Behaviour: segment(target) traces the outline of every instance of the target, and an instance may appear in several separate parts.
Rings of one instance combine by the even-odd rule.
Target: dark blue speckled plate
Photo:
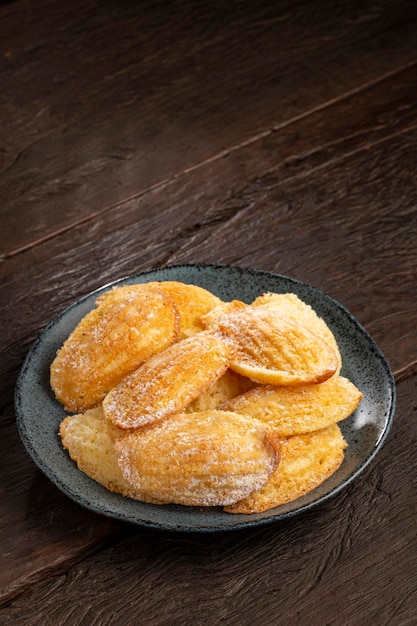
[[[391,426],[395,408],[395,385],[388,363],[374,341],[348,311],[336,301],[322,292],[302,282],[280,275],[232,266],[200,265],[185,265],[165,268],[122,279],[115,284],[139,283],[157,280],[174,280],[201,285],[225,300],[238,299],[249,302],[264,291],[293,292],[310,305],[325,319],[338,341],[343,360],[343,374],[362,390],[364,397],[358,410],[341,424],[348,446],[343,464],[331,478],[302,498],[263,513],[250,515],[234,515],[225,513],[219,508],[196,508],[170,505],[160,506],[137,502],[109,492],[78,470],[62,447],[58,435],[58,427],[65,414],[63,408],[55,399],[49,385],[49,368],[56,352],[79,321],[93,306],[97,295],[112,285],[108,285],[85,297],[66,310],[45,329],[31,349],[23,365],[16,388],[15,403],[19,433],[28,452],[39,467],[59,489],[80,504],[100,514],[148,527],[180,531],[223,531],[261,525],[292,516],[315,506],[333,496],[350,483],[368,466],[381,447]]]

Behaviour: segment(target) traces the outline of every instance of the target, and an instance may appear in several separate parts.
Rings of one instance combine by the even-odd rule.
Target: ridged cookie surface
[[[103,401],[103,406],[106,417],[116,426],[126,429],[133,428],[151,423],[183,410],[193,400],[222,376],[228,367],[232,350],[224,341],[206,332],[202,332],[178,342],[151,358],[110,392]]]
[[[156,424],[135,431],[118,440],[116,446],[119,464],[125,478],[135,491],[145,500],[196,506],[216,506],[230,504],[239,500],[265,484],[279,462],[279,442],[275,436],[269,434],[261,423],[247,416],[219,411],[175,414]]]
[[[303,301],[295,293],[279,293],[267,292],[258,297],[252,302],[252,306],[274,310],[277,314],[292,320],[303,325],[322,339],[333,348],[337,356],[339,363],[337,371],[340,371],[342,361],[340,351],[334,335],[324,320],[315,311],[312,307]]]
[[[81,412],[98,405],[109,391],[125,377],[153,355],[171,345],[179,336],[179,314],[173,301],[166,293],[154,286],[142,285],[140,290],[133,292],[125,292],[124,296],[115,300],[111,297],[99,299],[97,307],[86,315],[79,323],[58,352],[51,366],[50,379],[52,388],[57,398],[68,411]]]
[[[196,285],[188,284],[177,281],[163,281],[146,283],[150,286],[155,286],[165,292],[172,300],[175,304],[179,313],[180,319],[180,340],[203,330],[203,326],[200,320],[201,316],[205,315],[212,309],[222,303],[220,299],[209,291]],[[137,284],[116,287],[99,297],[99,303],[108,300],[116,301],[120,298],[125,297],[125,294],[130,293],[140,292],[143,286],[142,284]]]
[[[174,301],[180,313],[180,339],[185,338],[205,329],[201,322],[201,317],[221,303],[220,299],[209,291],[199,286],[175,281],[163,281],[156,284],[166,292]]]
[[[304,326],[279,315],[273,310],[246,305],[238,301],[214,309],[204,318],[211,332],[218,332],[234,349],[234,355],[230,364],[231,369],[260,383],[282,385],[297,385],[323,382],[336,372],[338,365],[338,359],[333,349],[317,335],[311,332]]]
[[[332,475],[340,466],[343,460],[346,443],[337,424],[334,424],[324,429],[300,435],[296,435],[281,440],[281,460],[278,467],[264,487],[234,505],[225,507],[226,512],[249,514],[265,511],[296,499],[314,489]]]
[[[335,375],[321,384],[289,387],[277,386],[259,386],[222,404],[220,408],[250,415],[262,421],[281,437],[318,430],[347,418],[357,407],[362,397],[361,393],[354,384],[347,379],[338,375]]]

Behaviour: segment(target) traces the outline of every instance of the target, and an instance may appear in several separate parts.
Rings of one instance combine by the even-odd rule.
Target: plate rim
[[[25,357],[16,382],[14,400],[17,429],[21,440],[27,452],[37,466],[55,486],[71,499],[80,505],[97,514],[143,527],[179,532],[226,532],[270,524],[299,515],[317,507],[345,490],[371,463],[385,442],[391,430],[395,414],[397,397],[395,380],[389,363],[382,351],[373,338],[343,304],[322,290],[304,281],[283,274],[231,264],[201,263],[186,263],[165,266],[127,275],[105,284],[82,296],[61,311],[45,326],[31,346]],[[32,444],[27,433],[23,411],[23,391],[25,380],[33,358],[53,328],[61,322],[64,318],[100,293],[120,284],[142,282],[147,282],[146,277],[162,273],[174,273],[200,269],[207,271],[238,272],[248,276],[270,278],[306,289],[321,298],[342,313],[356,328],[370,346],[382,365],[390,393],[386,408],[387,414],[383,431],[369,454],[349,476],[336,485],[327,493],[323,494],[316,499],[291,510],[279,512],[280,506],[270,509],[270,515],[256,519],[251,515],[230,516],[232,520],[242,516],[244,519],[228,525],[205,524],[203,518],[199,525],[183,523],[175,523],[175,514],[173,523],[159,522],[154,519],[135,518],[125,513],[92,502],[69,487],[66,482],[49,467]],[[119,494],[113,494],[94,481],[94,487],[113,497],[124,498]],[[163,505],[165,511],[170,507],[179,508],[180,512],[186,508],[179,505]],[[162,505],[152,505],[140,502],[139,504],[160,508]],[[156,278],[153,280],[169,280],[168,278]],[[170,280],[181,280],[172,276]]]

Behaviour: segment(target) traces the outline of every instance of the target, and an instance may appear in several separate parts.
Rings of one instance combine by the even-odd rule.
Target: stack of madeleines
[[[172,280],[114,287],[97,298],[96,307],[83,318],[59,350],[51,366],[51,387],[69,415],[62,421],[59,432],[63,445],[80,470],[108,489],[125,497],[156,504],[177,504],[189,506],[222,506],[226,512],[249,514],[268,510],[306,494],[332,475],[343,461],[346,442],[338,425],[358,407],[363,394],[341,374],[341,356],[334,335],[316,312],[293,293],[264,293],[249,304],[234,300],[226,303],[204,288]]]

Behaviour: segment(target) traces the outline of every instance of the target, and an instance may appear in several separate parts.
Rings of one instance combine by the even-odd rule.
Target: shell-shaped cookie
[[[145,501],[198,506],[219,506],[233,503],[245,497],[265,484],[279,462],[279,443],[276,437],[268,433],[261,423],[247,416],[214,410],[205,412],[176,414],[154,425],[138,429],[118,440],[115,446],[120,466],[125,479]]]
[[[175,281],[164,281],[157,283],[174,301],[180,314],[180,339],[185,338],[205,329],[201,322],[201,317],[223,302],[219,298],[209,291],[199,286]]]
[[[206,330],[210,330],[215,331],[218,327],[218,323],[224,316],[234,314],[246,309],[249,306],[243,302],[239,300],[233,300],[228,302],[223,302],[219,304],[201,317],[201,322],[203,326]]]
[[[68,452],[73,461],[75,461],[79,469],[91,478],[111,491],[119,493],[127,497],[137,499],[137,495],[132,487],[125,479],[118,464],[117,458],[114,448],[115,443],[120,437],[125,435],[125,431],[115,428],[106,420],[101,405],[82,414],[67,416],[61,423],[59,432],[63,446]]]
[[[340,466],[344,457],[344,451],[347,445],[337,423],[324,429],[304,434],[292,436],[281,440],[281,462],[264,487],[234,505],[225,507],[226,512],[240,514],[250,514],[265,511],[294,500],[309,492],[329,478]]]
[[[323,383],[290,387],[286,386],[259,386],[221,404],[220,408],[250,415],[262,421],[281,437],[318,430],[347,418],[357,407],[363,395],[354,384],[344,377],[335,375]]]
[[[200,318],[222,302],[219,298],[209,291],[197,285],[183,283],[179,281],[162,281],[148,283],[146,285],[155,286],[164,291],[174,302],[178,310],[180,318],[180,339],[186,338],[197,332],[201,332],[204,328],[200,320]],[[102,302],[111,300],[116,301],[129,293],[133,294],[143,288],[143,284],[135,284],[116,287],[100,296],[98,302]]]
[[[181,411],[192,401],[224,374],[229,364],[232,349],[227,343],[207,332],[201,332],[174,344],[150,359],[124,380],[107,395],[103,402],[103,407],[107,418],[116,426],[126,429],[134,428],[154,422],[174,413]]]
[[[58,352],[51,366],[51,386],[58,400],[62,402],[67,410],[74,412],[81,412],[98,405],[115,385],[153,355],[171,345],[179,336],[179,314],[174,303],[165,292],[154,286],[142,285],[142,288],[134,293],[125,293],[123,297],[98,300],[98,306],[82,319]]]
[[[266,308],[274,311],[278,314],[304,326],[317,335],[330,346],[332,347],[335,352],[339,362],[337,372],[341,370],[342,360],[338,345],[334,335],[326,323],[316,312],[311,306],[303,301],[295,293],[279,293],[267,292],[258,297],[252,302],[252,306]]]
[[[279,316],[275,311],[259,307],[254,307],[239,302],[230,304],[222,314],[222,307],[215,309],[208,314],[210,318],[209,328],[213,332],[217,332],[233,346],[235,352],[230,367],[239,373],[261,383],[280,385],[296,385],[322,382],[334,374],[338,367],[338,359],[333,349],[317,335],[313,333],[304,326],[284,317]]]

